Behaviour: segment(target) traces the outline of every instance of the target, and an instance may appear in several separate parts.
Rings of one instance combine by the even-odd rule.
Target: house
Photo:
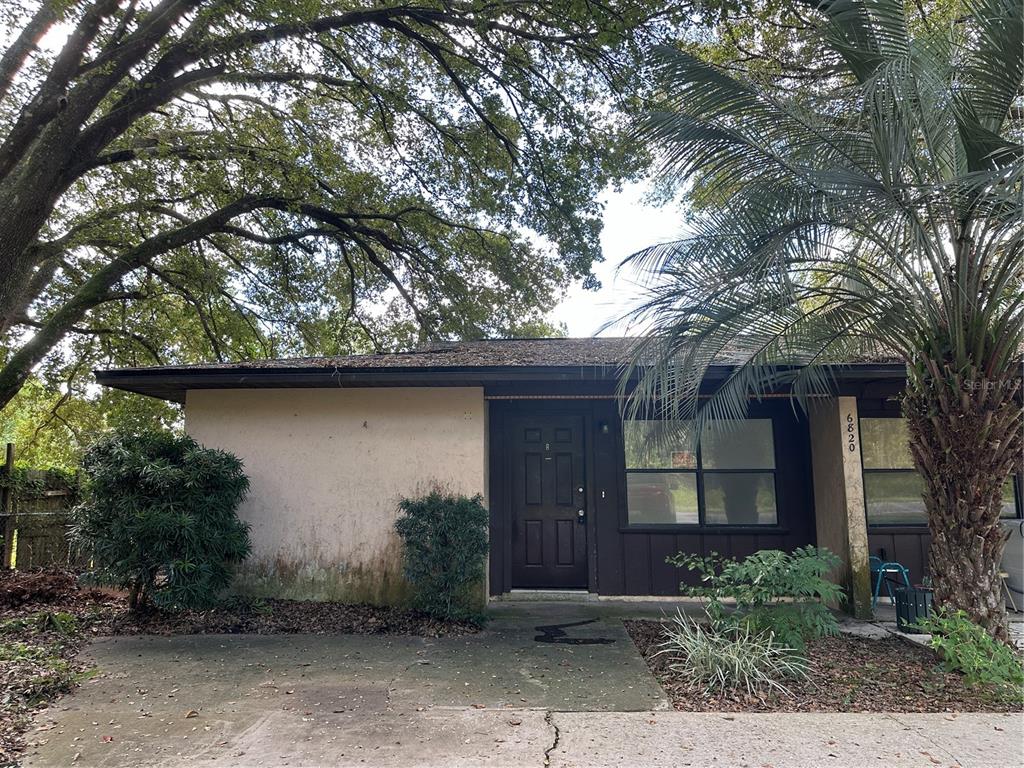
[[[928,538],[919,477],[912,467],[897,398],[904,384],[904,365],[890,360],[862,361],[842,367],[835,397],[815,399],[806,415],[783,392],[750,403],[749,419],[703,438],[695,452],[689,439],[656,451],[643,450],[645,421],[623,421],[615,386],[635,340],[618,338],[496,340],[436,344],[405,353],[106,370],[96,373],[101,384],[185,404],[185,429],[202,444],[231,451],[243,459],[252,488],[239,514],[252,525],[253,554],[239,579],[239,589],[266,596],[399,602],[404,595],[399,544],[393,530],[397,501],[438,484],[460,493],[484,495],[491,517],[487,592],[495,597],[517,590],[581,590],[601,596],[674,595],[684,574],[665,562],[666,556],[682,551],[744,556],[764,548],[790,549],[811,543],[829,547],[845,560],[839,578],[851,585],[858,613],[868,612],[868,555],[904,562],[916,582],[926,573]],[[1004,514],[1015,519],[1021,515],[1020,478],[1008,486]],[[708,387],[740,361],[725,356],[709,370]]]

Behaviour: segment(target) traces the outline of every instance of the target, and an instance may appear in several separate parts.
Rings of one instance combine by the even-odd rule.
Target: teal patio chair
[[[894,576],[897,582],[901,577],[907,589],[911,587],[908,569],[900,563],[893,561],[884,561],[876,556],[870,556],[869,561],[871,576],[874,583],[872,602],[872,610],[876,607],[880,594],[881,587],[884,582],[889,599],[894,603],[893,583],[889,576]]]

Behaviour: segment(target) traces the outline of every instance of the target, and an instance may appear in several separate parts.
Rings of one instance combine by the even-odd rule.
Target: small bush
[[[705,599],[708,616],[718,626],[747,626],[754,635],[770,632],[784,645],[803,650],[808,639],[838,634],[838,623],[825,603],[842,601],[843,595],[840,587],[826,579],[826,575],[840,560],[827,549],[806,546],[789,553],[778,550],[761,550],[742,560],[722,557],[714,553],[706,557],[683,553],[667,558],[668,563],[700,573],[702,585],[698,586],[680,585],[682,593]],[[733,599],[737,606],[731,614],[725,608],[726,599]]]
[[[236,511],[249,486],[239,459],[223,451],[204,448],[189,437],[160,431],[137,434],[117,433],[91,446],[82,462],[87,481],[87,499],[73,511],[73,537],[92,554],[97,569],[90,576],[94,581],[130,590],[129,607],[134,612],[152,603],[166,609],[198,609],[210,607],[232,580],[233,568],[250,553],[248,526],[237,518]]]
[[[970,620],[965,612],[957,611],[952,613],[939,611],[918,622],[918,626],[923,632],[932,634],[931,645],[939,654],[946,669],[962,673],[968,685],[993,685],[1019,699],[1024,697],[1024,666],[1020,655],[1008,646],[994,639],[984,628]]]
[[[666,640],[660,645],[657,653],[667,655],[671,662],[670,667],[703,686],[706,693],[727,692],[736,689],[744,689],[749,695],[774,692],[791,694],[782,681],[808,678],[807,661],[801,654],[779,642],[771,632],[755,633],[749,625],[726,627],[700,623],[677,611],[666,631]]]
[[[488,514],[479,495],[471,498],[434,491],[424,497],[402,500],[398,506],[402,514],[394,525],[404,544],[404,573],[413,588],[415,606],[436,618],[480,622],[482,618],[482,588],[485,560],[488,550]]]

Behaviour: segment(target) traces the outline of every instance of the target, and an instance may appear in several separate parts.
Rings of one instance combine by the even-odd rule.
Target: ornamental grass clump
[[[747,624],[725,626],[719,622],[699,622],[678,611],[665,629],[665,638],[656,654],[668,656],[672,670],[704,688],[705,693],[726,693],[740,689],[753,696],[771,693],[792,694],[783,681],[807,679],[809,662],[797,651],[781,643],[772,632],[756,632]]]

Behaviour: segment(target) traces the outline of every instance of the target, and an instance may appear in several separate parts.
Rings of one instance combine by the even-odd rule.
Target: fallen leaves
[[[991,691],[981,687],[968,687],[959,674],[942,670],[933,651],[911,645],[896,638],[875,640],[844,635],[817,640],[809,644],[810,679],[806,681],[788,682],[792,697],[776,694],[761,696],[737,692],[709,695],[670,668],[670,661],[666,655],[654,655],[662,638],[662,625],[656,621],[626,621],[626,629],[677,709],[682,711],[755,712],[887,712],[1020,711],[1021,706],[994,696]]]

